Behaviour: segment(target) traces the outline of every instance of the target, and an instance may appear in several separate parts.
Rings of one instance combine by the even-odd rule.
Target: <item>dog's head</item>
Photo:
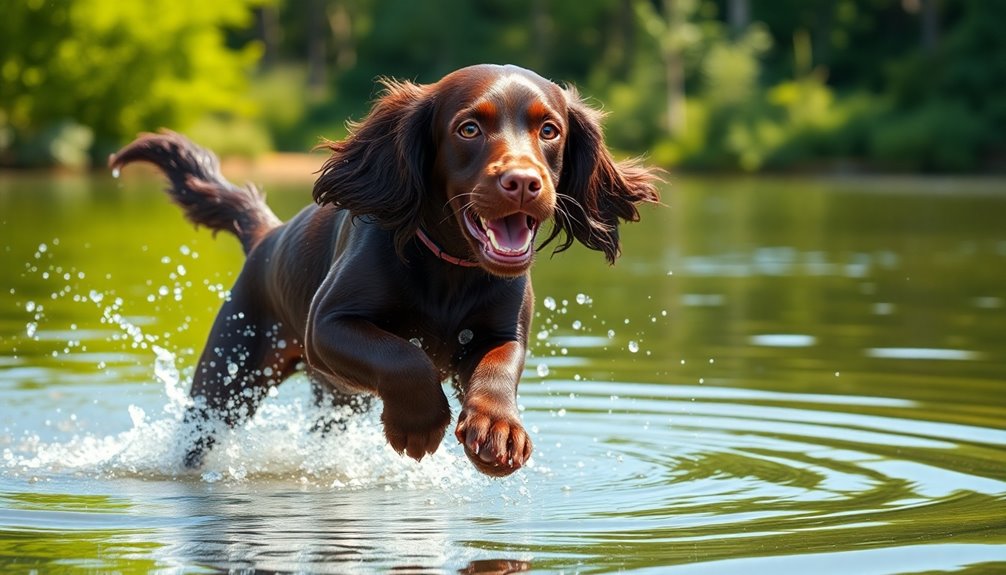
[[[492,275],[514,276],[526,273],[535,255],[534,241],[542,224],[552,220],[553,228],[543,244],[561,235],[558,251],[568,248],[574,239],[614,260],[619,252],[618,221],[638,221],[637,203],[658,201],[654,173],[633,160],[616,162],[605,147],[600,125],[601,114],[587,106],[572,88],[563,88],[527,70],[512,66],[478,65],[455,71],[432,85],[384,80],[385,91],[364,120],[354,125],[347,139],[326,144],[333,151],[313,189],[316,202],[337,204],[357,216],[368,216],[394,232],[399,252],[421,227],[450,251],[475,262]]]

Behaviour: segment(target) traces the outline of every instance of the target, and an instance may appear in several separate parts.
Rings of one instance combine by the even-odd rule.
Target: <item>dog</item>
[[[143,134],[108,159],[114,171],[138,160],[156,165],[171,183],[167,193],[193,223],[236,235],[247,259],[216,319],[195,370],[185,420],[200,429],[185,454],[185,466],[198,468],[214,441],[213,423],[221,421],[233,427],[250,418],[270,390],[303,366],[321,405],[361,405],[357,398],[375,396],[384,403],[380,421],[390,447],[417,460],[436,451],[452,418],[442,382],[452,381],[462,405],[454,434],[475,468],[491,476],[507,476],[523,466],[532,453],[532,442],[517,413],[516,391],[524,366],[534,303],[529,271],[539,247],[557,239],[556,253],[577,242],[602,253],[612,265],[620,253],[619,223],[639,221],[639,204],[659,202],[659,172],[635,159],[615,161],[605,146],[598,111],[588,106],[572,87],[563,87],[516,66],[478,65],[454,71],[432,85],[382,79],[383,91],[364,120],[351,124],[347,138],[320,144],[331,152],[313,187],[314,202],[285,224],[274,215],[255,186],[237,187],[222,177],[216,156],[176,133]],[[544,224],[552,227],[537,249],[534,243]]]

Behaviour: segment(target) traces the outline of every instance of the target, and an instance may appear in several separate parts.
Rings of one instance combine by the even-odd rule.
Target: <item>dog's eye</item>
[[[548,122],[543,125],[540,130],[540,135],[542,139],[549,140],[553,140],[559,136],[559,129],[555,124]]]
[[[459,127],[458,132],[463,138],[469,139],[474,138],[481,134],[481,131],[478,125],[474,122],[466,122]]]

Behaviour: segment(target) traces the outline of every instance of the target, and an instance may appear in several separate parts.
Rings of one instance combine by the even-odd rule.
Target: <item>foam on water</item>
[[[163,387],[163,395],[139,405],[127,403],[128,428],[115,428],[127,419],[113,413],[65,414],[71,423],[45,421],[44,428],[10,429],[0,448],[0,471],[7,475],[41,481],[68,475],[99,479],[114,478],[177,479],[207,482],[246,482],[265,479],[336,489],[435,489],[460,498],[494,484],[505,487],[527,481],[525,472],[503,479],[492,479],[477,473],[454,438],[451,424],[438,451],[418,462],[395,452],[386,442],[379,417],[380,401],[366,413],[337,413],[315,406],[307,379],[298,375],[272,390],[253,419],[234,429],[218,429],[217,441],[199,470],[187,470],[182,463],[196,431],[182,422],[189,400],[187,376],[178,369],[169,333],[158,335],[144,332],[140,318],[126,314],[127,302],[112,291],[106,292],[68,283],[52,293],[51,300],[93,307],[101,323],[111,328],[93,335],[140,354],[154,353],[153,378]],[[56,260],[51,246],[59,246],[59,238],[39,245],[32,260],[25,264],[24,274],[35,276],[44,283],[71,278],[74,268],[64,269]],[[189,273],[184,265],[165,255],[160,261],[167,266],[169,282],[148,295],[147,301],[180,301],[193,283],[181,279]],[[29,340],[40,341],[43,336],[61,339],[59,327],[50,325],[45,306],[33,299],[20,304],[29,317],[23,332]],[[61,358],[88,351],[85,346],[66,345]],[[325,434],[314,429],[320,420],[335,421],[332,432]],[[198,259],[198,254],[185,245],[178,248],[183,258]],[[224,287],[206,284],[209,289],[226,298]],[[535,468],[532,460],[524,470],[548,473],[547,467]],[[460,409],[455,398],[451,398],[455,418]],[[104,387],[97,393],[113,393],[114,387]],[[458,337],[471,337],[464,330]]]
[[[195,431],[183,423],[184,410],[190,402],[186,389],[188,381],[176,366],[176,354],[161,345],[163,338],[152,336],[122,313],[123,301],[92,290],[86,297],[77,296],[73,301],[95,305],[102,322],[116,328],[107,339],[120,341],[141,353],[152,352],[155,356],[153,375],[164,388],[164,405],[128,405],[130,428],[119,432],[64,435],[53,441],[44,441],[36,431],[27,428],[1,452],[0,468],[10,475],[40,480],[64,474],[98,478],[129,477],[157,479],[180,478],[209,482],[242,482],[263,478],[291,480],[299,483],[337,488],[440,489],[454,494],[461,485],[480,485],[489,480],[473,469],[459,446],[455,445],[450,428],[438,452],[418,463],[393,451],[386,443],[377,411],[335,414],[314,406],[306,379],[295,377],[281,387],[274,388],[255,417],[234,429],[219,429],[217,445],[209,453],[200,471],[187,470],[181,463]],[[30,339],[38,340],[46,318],[43,305],[30,300],[23,307],[32,316],[24,331]],[[336,431],[325,434],[311,430],[321,418],[334,419]],[[104,421],[91,422],[107,429]],[[38,253],[48,251],[43,243]]]
[[[182,422],[184,410],[189,401],[172,353],[156,346],[155,376],[163,383],[167,402],[155,413],[136,405],[128,406],[131,428],[115,434],[81,434],[48,443],[30,435],[12,448],[4,450],[2,464],[9,474],[39,479],[66,474],[98,478],[129,477],[151,479],[179,478],[208,482],[242,482],[260,479],[287,480],[310,485],[336,488],[437,489],[456,493],[461,486],[479,485],[491,481],[475,471],[449,433],[438,452],[418,463],[395,452],[386,443],[376,410],[361,414],[347,412],[335,415],[337,430],[324,434],[311,430],[320,417],[332,415],[309,402],[308,383],[302,378],[294,378],[284,386],[284,391],[268,398],[254,418],[235,429],[219,429],[218,441],[198,471],[188,470],[181,464],[187,446],[191,444],[193,430]]]

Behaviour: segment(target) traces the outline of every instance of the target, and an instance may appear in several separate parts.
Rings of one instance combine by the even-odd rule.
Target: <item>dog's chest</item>
[[[419,313],[419,310],[412,310],[408,317],[402,317],[391,330],[398,335],[424,351],[439,369],[449,371],[463,355],[476,339],[476,334],[481,331],[474,321],[464,316],[459,317],[430,315]]]
[[[465,354],[492,330],[486,320],[484,293],[461,292],[454,294],[422,293],[413,301],[390,321],[390,330],[419,348],[423,349],[440,370],[449,372]]]

